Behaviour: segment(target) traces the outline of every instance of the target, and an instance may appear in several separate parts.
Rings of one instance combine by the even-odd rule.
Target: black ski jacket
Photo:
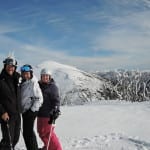
[[[56,105],[59,110],[60,104],[60,98],[58,88],[55,83],[53,79],[51,79],[51,81],[47,84],[39,82],[40,87],[42,91],[43,97],[43,103],[39,110],[38,115],[38,117],[49,117],[50,113],[51,110],[56,108]]]
[[[11,76],[3,69],[0,75],[0,117],[3,113],[7,112],[10,116],[13,115],[17,114],[21,112],[20,101],[20,84],[19,82],[20,78],[20,74],[15,71],[13,75]]]

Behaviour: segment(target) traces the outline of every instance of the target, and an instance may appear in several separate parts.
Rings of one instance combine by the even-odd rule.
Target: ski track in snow
[[[139,137],[129,137],[125,135],[118,133],[111,133],[107,135],[102,135],[91,137],[85,137],[81,139],[77,138],[63,139],[61,139],[63,148],[63,150],[150,150],[150,143],[140,140]],[[22,142],[18,144],[15,150],[26,150]]]
[[[105,135],[95,136],[91,138],[73,139],[69,139],[65,141],[67,146],[63,148],[65,149],[63,150],[150,150],[150,143],[141,140],[137,137],[126,137],[126,136],[121,134],[111,133],[112,134]]]

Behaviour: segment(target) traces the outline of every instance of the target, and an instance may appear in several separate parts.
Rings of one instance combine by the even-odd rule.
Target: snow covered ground
[[[68,107],[66,106],[62,108],[63,115],[58,119],[57,124],[57,129],[56,131],[60,137],[63,145],[64,150],[150,150],[150,102],[139,103],[135,103],[115,101],[102,101],[102,102],[89,105]]]
[[[97,103],[88,104],[77,106],[65,106],[61,107],[62,114],[56,122],[56,132],[60,139],[64,150],[150,150],[150,102],[135,103],[116,101],[101,101]],[[17,150],[25,150],[24,143],[22,137],[21,137],[19,142],[17,146]],[[39,144],[42,144],[38,137]]]

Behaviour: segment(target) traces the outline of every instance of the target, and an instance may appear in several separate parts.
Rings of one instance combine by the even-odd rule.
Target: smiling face
[[[5,67],[7,73],[12,76],[15,70],[15,66],[13,65],[6,65],[6,69]]]
[[[22,72],[22,78],[26,80],[30,80],[31,78],[31,73],[29,72]]]
[[[41,77],[41,81],[44,83],[48,83],[50,80],[50,75],[46,74],[42,74]]]

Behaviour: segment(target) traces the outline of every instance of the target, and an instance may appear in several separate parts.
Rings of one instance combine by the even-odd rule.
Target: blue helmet
[[[21,68],[21,72],[33,72],[33,69],[31,65],[27,64],[23,65]]]

